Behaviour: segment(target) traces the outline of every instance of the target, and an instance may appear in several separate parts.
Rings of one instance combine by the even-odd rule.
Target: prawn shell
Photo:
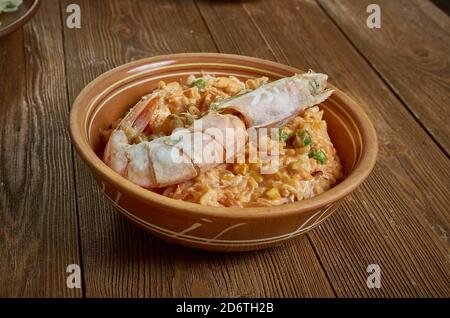
[[[265,85],[251,92],[242,95],[225,102],[218,107],[220,111],[234,111],[241,115],[247,126],[257,128],[278,126],[295,116],[305,109],[322,102],[330,96],[333,91],[325,89],[327,78],[326,74],[314,73],[309,73],[281,79]]]

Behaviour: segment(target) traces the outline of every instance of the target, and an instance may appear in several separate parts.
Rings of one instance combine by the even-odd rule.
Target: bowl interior
[[[118,83],[103,92],[102,96],[93,107],[86,123],[86,127],[90,145],[100,159],[104,150],[104,146],[99,133],[101,129],[108,129],[112,123],[119,118],[123,117],[126,112],[146,94],[157,88],[158,82],[162,80],[166,82],[177,81],[183,81],[191,74],[198,76],[205,74],[220,76],[221,75],[233,75],[244,80],[251,78],[263,76],[268,76],[272,81],[292,74],[275,74],[268,70],[261,69],[257,71],[244,69],[240,70],[235,68],[231,69],[219,69],[212,67],[206,67],[201,64],[197,66],[193,66],[188,70],[180,70],[177,66],[174,70],[167,69],[162,73],[155,71],[142,77],[138,76],[134,79],[126,80],[122,83]],[[357,161],[361,151],[358,141],[358,132],[357,127],[353,124],[349,113],[333,97],[320,105],[320,107],[324,112],[324,118],[327,123],[329,135],[339,154],[346,175],[351,172]]]
[[[368,176],[376,161],[377,151],[377,141],[374,127],[359,105],[337,88],[332,96],[320,106],[324,111],[324,118],[327,122],[329,134],[338,152],[344,167],[345,179],[333,188],[310,199],[275,207],[261,207],[242,209],[230,215],[228,208],[207,207],[192,203],[172,199],[144,189],[121,177],[104,164],[101,159],[104,146],[100,136],[100,129],[108,129],[111,123],[124,115],[141,97],[156,88],[159,81],[163,80],[167,82],[184,79],[191,74],[228,75],[233,75],[241,79],[245,79],[266,76],[273,80],[293,75],[302,71],[288,66],[256,58],[233,55],[210,53],[187,53],[153,57],[133,62],[114,69],[102,75],[89,84],[78,96],[71,111],[70,124],[71,137],[76,149],[101,184],[105,183],[138,201],[176,213],[194,216],[213,216],[225,219],[256,218],[272,219],[287,215],[296,215],[327,207],[341,199],[356,188]]]

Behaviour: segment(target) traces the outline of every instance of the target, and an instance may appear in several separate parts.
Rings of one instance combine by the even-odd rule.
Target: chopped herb
[[[325,164],[327,162],[327,158],[325,153],[321,150],[311,149],[308,155],[311,158],[313,158],[321,164]]]
[[[195,86],[200,89],[204,89],[206,85],[206,83],[204,79],[200,79],[196,80],[195,82],[193,82],[192,86]]]
[[[294,146],[298,148],[304,147],[309,145],[312,143],[312,139],[311,136],[308,131],[304,130],[298,130],[296,133],[295,139],[293,143]]]
[[[280,129],[279,134],[279,139],[285,142],[289,139],[290,136],[288,132],[284,130]]]

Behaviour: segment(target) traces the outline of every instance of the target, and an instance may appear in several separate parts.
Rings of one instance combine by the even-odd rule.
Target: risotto
[[[245,161],[238,163],[222,163],[192,179],[158,190],[158,192],[168,197],[209,206],[230,207],[276,206],[310,198],[331,188],[343,178],[343,170],[337,153],[328,135],[327,124],[322,117],[324,112],[317,106],[309,108],[277,129],[276,135],[267,135],[267,142],[272,152],[276,146],[278,163],[276,169],[263,172],[268,163],[258,155],[256,161],[249,160],[249,149],[256,146],[249,142],[245,156]],[[186,127],[212,109],[220,102],[253,90],[268,82],[268,78],[264,77],[242,81],[235,77],[222,77],[204,76],[200,78],[190,76],[185,83],[179,82],[160,82],[158,89],[166,91],[164,102],[169,110],[160,127],[145,130],[133,138],[132,143],[136,144],[172,134],[175,129]],[[101,132],[106,143],[110,135],[111,130]],[[110,128],[115,129],[119,121]]]

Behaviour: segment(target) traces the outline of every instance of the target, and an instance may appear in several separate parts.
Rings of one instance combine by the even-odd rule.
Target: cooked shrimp
[[[159,188],[189,180],[224,162],[229,162],[245,152],[245,144],[248,137],[246,128],[278,127],[305,109],[323,101],[331,95],[333,91],[326,88],[327,76],[319,73],[307,73],[283,79],[264,85],[251,92],[239,95],[216,103],[205,116],[196,120],[188,128],[177,128],[168,136],[160,137],[151,141],[143,141],[137,144],[132,143],[133,139],[145,130],[149,126],[156,130],[164,121],[164,117],[171,113],[164,105],[161,93],[157,91],[147,96],[130,111],[111,135],[104,152],[104,162],[115,171],[132,182],[146,188]],[[195,147],[198,139],[203,147]]]

